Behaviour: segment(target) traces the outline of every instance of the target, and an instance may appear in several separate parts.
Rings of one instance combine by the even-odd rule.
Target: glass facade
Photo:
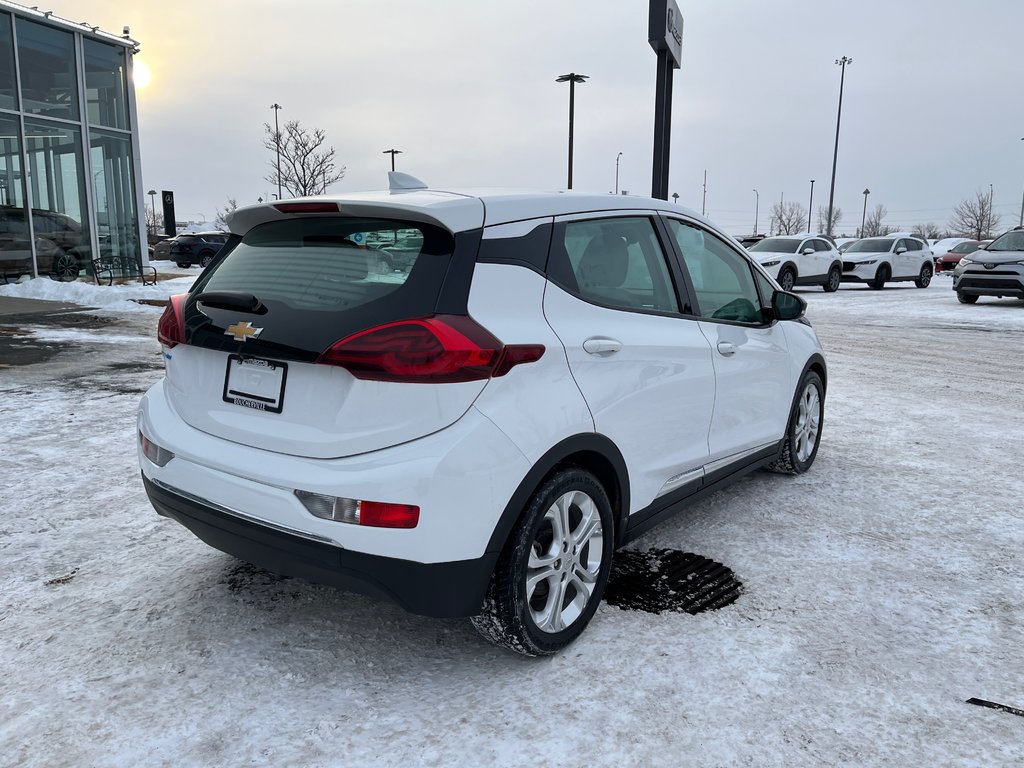
[[[67,24],[0,3],[0,282],[32,276],[71,280],[94,275],[94,262],[122,276],[136,275],[147,260],[140,227],[137,142],[132,132],[134,121],[130,74],[132,48],[69,28]]]

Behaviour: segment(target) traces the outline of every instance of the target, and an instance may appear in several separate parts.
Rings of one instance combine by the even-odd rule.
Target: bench
[[[106,254],[93,260],[93,273],[96,284],[100,285],[105,279],[107,286],[112,285],[115,278],[120,279],[130,278],[139,279],[143,285],[155,285],[159,276],[155,267],[148,265],[142,265],[140,259]]]

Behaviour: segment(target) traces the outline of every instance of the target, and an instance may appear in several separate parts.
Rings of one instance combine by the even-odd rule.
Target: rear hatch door
[[[469,232],[456,236],[439,226],[412,221],[344,216],[300,216],[262,223],[228,244],[222,257],[198,280],[182,307],[185,343],[166,349],[166,394],[177,413],[193,427],[241,444],[293,455],[328,459],[362,453],[413,440],[449,426],[466,412],[487,382],[419,383],[362,380],[343,368],[316,362],[336,342],[372,328],[434,315],[458,248],[469,249],[470,270],[477,242]],[[419,249],[399,265],[368,244],[394,243],[400,230],[406,241],[415,230]]]

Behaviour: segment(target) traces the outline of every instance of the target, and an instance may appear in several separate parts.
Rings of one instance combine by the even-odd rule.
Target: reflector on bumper
[[[295,495],[312,515],[323,519],[365,526],[409,529],[417,527],[420,511],[418,506],[358,500],[327,495],[301,490],[294,490]]]

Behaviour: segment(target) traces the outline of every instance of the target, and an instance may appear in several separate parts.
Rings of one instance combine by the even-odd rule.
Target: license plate
[[[282,413],[283,401],[287,371],[286,363],[233,354],[228,359],[223,397],[224,401],[240,406],[273,413]]]

